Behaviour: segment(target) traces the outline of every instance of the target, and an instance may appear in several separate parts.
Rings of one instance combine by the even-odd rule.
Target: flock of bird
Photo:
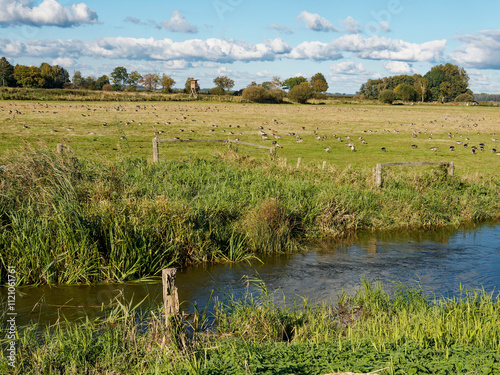
[[[471,125],[460,125],[464,128],[471,128],[464,132],[447,132],[447,138],[455,144],[442,146],[446,140],[444,134],[440,138],[423,126],[431,124],[436,128],[438,120],[434,120],[422,125],[411,123],[407,126],[400,124],[400,129],[382,130],[387,133],[409,133],[409,139],[420,140],[418,146],[414,141],[408,147],[414,150],[422,147],[421,139],[435,144],[427,146],[430,151],[436,152],[442,149],[447,149],[451,152],[456,152],[460,149],[467,149],[474,155],[488,150],[500,156],[497,146],[499,139],[495,137],[495,133],[491,133],[491,142],[483,140],[475,144],[470,140],[471,134],[481,136],[480,132],[475,129],[479,126],[476,122]],[[370,139],[370,135],[379,131],[370,129],[361,131],[361,135],[357,135],[355,130],[349,135],[327,134],[322,125],[311,125],[298,127],[295,131],[283,130],[283,136],[294,138],[297,144],[316,142],[329,142],[330,144],[321,147],[327,154],[335,149],[334,142],[344,145],[343,149],[353,152],[361,151],[370,143],[365,137],[374,143],[378,142],[376,138]],[[169,111],[170,119],[166,121],[144,122],[153,127],[153,132],[156,136],[166,133],[171,134],[176,131],[181,134],[196,133],[205,134],[201,126],[196,129],[174,128],[175,124],[200,121],[191,117],[188,112],[194,113],[192,108],[179,108],[175,111]],[[126,112],[145,113],[156,118],[160,117],[160,110],[153,105],[137,105],[131,108],[121,105],[98,107],[82,104],[75,104],[73,108],[81,111],[80,116],[85,117],[92,117],[97,111],[114,112]],[[281,142],[282,134],[278,129],[290,129],[290,126],[280,122],[275,118],[258,126],[257,133],[262,141],[270,141],[274,147],[282,148]],[[240,140],[239,136],[244,136],[249,139],[249,124],[220,126],[212,123],[207,132],[214,135],[222,133],[226,136],[237,136],[234,140]],[[128,126],[132,125],[143,126],[143,122],[130,119],[128,121],[102,122],[100,126],[105,127],[112,125]],[[38,113],[50,113],[57,114],[58,112],[49,110],[49,104],[36,103],[38,107]],[[14,119],[23,113],[17,108],[5,111]],[[196,114],[210,110],[218,112],[217,108],[204,107],[199,109]],[[382,153],[390,150],[389,144],[379,148]],[[97,129],[87,131],[88,135],[96,136]],[[66,127],[67,132],[75,132],[75,127]],[[334,129],[336,125],[330,122],[328,129]],[[22,126],[23,129],[31,129],[25,122]],[[59,129],[52,129],[51,133],[58,133]],[[33,105],[32,112],[36,112],[37,107]],[[126,135],[121,135],[120,139],[126,139]],[[402,138],[398,138],[398,142],[405,142]],[[180,140],[178,135],[173,139]],[[398,151],[402,148],[398,145]],[[172,118],[173,112],[176,117]],[[206,122],[201,120],[202,125]],[[474,130],[473,134],[470,130]]]

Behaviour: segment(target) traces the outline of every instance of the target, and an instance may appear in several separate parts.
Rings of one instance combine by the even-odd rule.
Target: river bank
[[[7,267],[13,264],[18,276],[18,285],[64,283],[92,283],[100,281],[126,281],[158,275],[162,268],[209,262],[236,262],[260,256],[301,250],[304,242],[314,238],[328,238],[339,239],[360,229],[431,228],[499,218],[500,212],[500,183],[497,177],[472,178],[450,177],[442,170],[387,172],[382,190],[375,185],[372,173],[348,168],[294,168],[275,161],[263,161],[239,156],[235,153],[218,154],[210,159],[190,159],[152,164],[141,158],[109,162],[53,153],[43,149],[27,149],[2,159],[0,174],[2,193],[0,197],[0,247],[2,284],[6,283]]]
[[[480,291],[461,290],[458,298],[430,300],[424,296],[422,290],[399,285],[395,292],[389,295],[380,284],[363,282],[363,288],[353,295],[343,295],[336,304],[310,304],[305,300],[299,301],[292,307],[286,307],[261,283],[257,281],[261,293],[249,294],[240,299],[228,298],[216,301],[214,313],[202,309],[172,321],[169,329],[165,326],[161,310],[155,309],[140,314],[136,304],[118,297],[106,310],[106,318],[78,323],[61,322],[53,326],[41,329],[37,326],[19,327],[19,339],[14,342],[18,355],[13,369],[4,356],[0,362],[1,373],[30,374],[58,373],[63,374],[83,373],[92,374],[115,373],[138,374],[323,374],[342,371],[367,372],[384,369],[380,374],[452,374],[463,373],[500,374],[500,301],[497,296]]]

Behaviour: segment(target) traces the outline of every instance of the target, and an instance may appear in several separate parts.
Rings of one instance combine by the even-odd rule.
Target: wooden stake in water
[[[177,315],[179,311],[179,303],[177,289],[175,286],[175,280],[177,269],[173,268],[162,269],[163,294],[165,317],[165,322],[168,327],[169,323],[169,318],[174,315]]]

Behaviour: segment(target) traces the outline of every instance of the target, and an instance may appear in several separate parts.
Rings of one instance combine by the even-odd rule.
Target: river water
[[[182,310],[190,312],[195,304],[202,309],[216,297],[222,299],[227,295],[242,296],[245,292],[257,290],[255,279],[264,282],[268,292],[276,294],[278,299],[290,303],[305,296],[310,302],[335,301],[342,292],[353,294],[361,285],[361,279],[381,281],[389,291],[397,280],[407,285],[420,285],[424,292],[431,297],[456,297],[462,287],[470,289],[482,288],[498,297],[500,293],[500,223],[489,223],[474,227],[448,228],[430,231],[365,232],[357,234],[355,239],[342,244],[323,242],[311,244],[309,251],[299,254],[263,259],[263,263],[257,262],[237,264],[208,265],[178,270],[176,283]],[[43,325],[66,319],[72,320],[97,317],[101,312],[101,306],[121,293],[126,300],[132,300],[135,304],[144,299],[144,306],[160,305],[162,301],[162,286],[160,280],[154,282],[68,286],[17,287],[16,309],[18,325],[36,321]],[[6,288],[0,288],[2,298],[5,302]]]

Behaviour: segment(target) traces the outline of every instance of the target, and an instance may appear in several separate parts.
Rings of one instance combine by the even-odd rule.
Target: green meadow
[[[426,161],[437,162],[454,160],[457,175],[466,177],[495,175],[500,158],[492,149],[499,149],[496,132],[499,127],[497,107],[475,107],[447,105],[410,105],[342,104],[339,100],[332,105],[327,101],[304,105],[284,104],[280,105],[193,101],[189,102],[145,102],[1,101],[0,109],[0,150],[3,154],[27,142],[34,145],[42,142],[52,149],[59,143],[67,145],[76,156],[117,160],[131,157],[152,158],[152,140],[156,135],[165,139],[227,140],[237,138],[241,141],[270,146],[273,140],[279,143],[276,162],[295,166],[300,156],[303,165],[316,166],[323,163],[342,168],[350,166],[358,170],[373,169],[376,163]],[[163,144],[160,149],[160,160],[166,161],[200,157],[205,158],[227,150],[227,145],[210,143],[185,143]],[[267,158],[266,150],[239,145],[237,151],[239,155],[248,155],[255,158]],[[472,146],[479,148],[475,155],[471,150]],[[348,143],[354,144],[355,152],[348,147]],[[262,139],[261,131],[265,132],[268,139]],[[484,144],[484,151],[479,151],[480,144]]]

